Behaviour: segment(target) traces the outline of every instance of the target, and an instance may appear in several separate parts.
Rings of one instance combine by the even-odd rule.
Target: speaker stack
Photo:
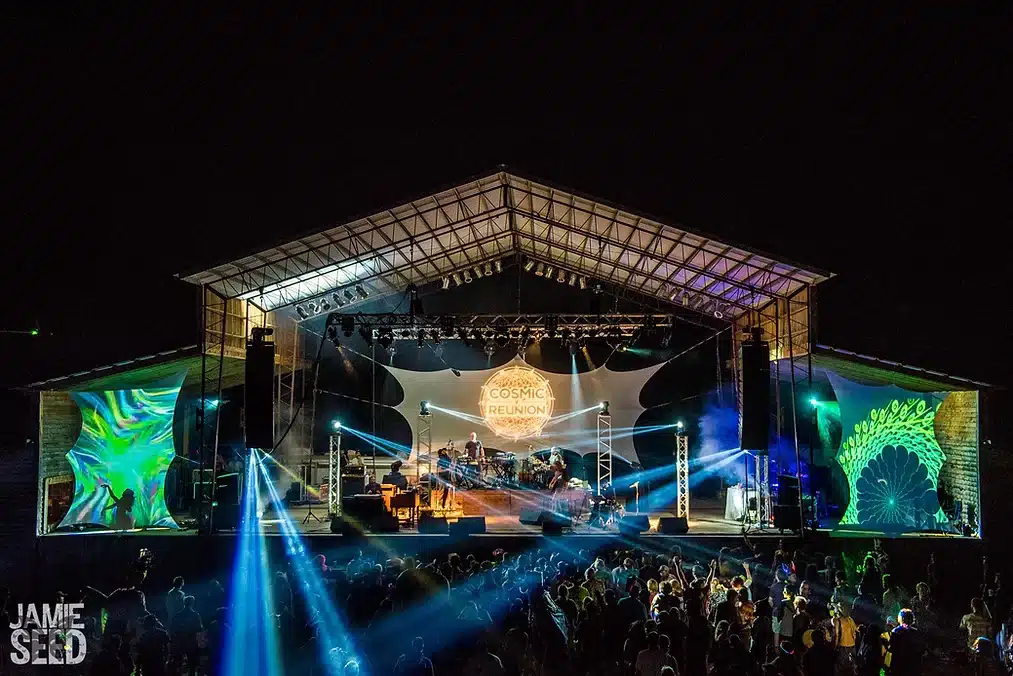
[[[760,330],[754,329],[750,340],[740,346],[740,361],[742,372],[742,417],[740,447],[744,450],[765,453],[769,450],[771,381],[769,343],[760,339]]]
[[[270,451],[274,445],[274,379],[275,345],[271,337],[273,329],[253,328],[251,338],[246,344],[244,403],[246,447]]]
[[[789,475],[779,475],[778,480],[777,502],[774,508],[774,527],[782,530],[797,531],[801,529],[800,501],[800,490],[797,477]]]

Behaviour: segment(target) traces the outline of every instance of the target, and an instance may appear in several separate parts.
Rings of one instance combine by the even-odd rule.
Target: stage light
[[[317,303],[315,301],[311,301],[307,304],[307,308],[309,313],[314,315],[318,314],[319,310]]]
[[[354,332],[355,324],[354,316],[344,315],[341,318],[341,328],[345,338],[350,338]]]
[[[503,265],[501,260],[497,260],[494,262],[494,266],[496,273],[502,273],[503,269]]]
[[[332,298],[337,307],[342,307],[345,303],[344,299],[340,296],[338,292],[332,293]]]
[[[484,351],[487,356],[491,357],[496,353],[497,349],[495,342],[491,340],[487,340],[484,347]]]
[[[809,400],[809,404],[813,407],[818,407],[820,402],[815,397],[811,397]]]
[[[682,420],[678,420],[676,423],[676,427],[679,432],[681,432],[684,428],[684,424]]]
[[[508,335],[504,333],[498,333],[495,337],[495,341],[498,347],[501,348],[506,346],[510,339]]]
[[[429,401],[424,400],[420,402],[420,416],[426,416],[430,415]]]
[[[442,289],[445,290],[449,289],[451,284],[451,278],[448,276],[442,278]]]
[[[480,279],[484,276],[482,269],[482,266],[478,265],[475,265],[473,269],[476,277]]]
[[[343,293],[348,302],[354,302],[355,298],[354,294],[350,288],[344,288]]]
[[[576,273],[570,273],[569,280],[569,286],[573,287],[575,286],[577,281],[577,277],[578,277]]]
[[[532,259],[527,259],[525,263],[523,268],[525,272],[531,272],[535,265],[535,261],[531,260]]]
[[[565,283],[567,280],[567,271],[560,269],[557,276],[557,283]]]
[[[617,350],[620,352],[626,352],[628,349],[628,344],[625,340],[618,345]]]
[[[425,342],[426,334],[424,330],[420,329],[417,336],[417,344],[419,348],[425,347]]]
[[[603,401],[599,404],[600,414],[603,415],[610,415],[609,408],[609,401],[605,400],[607,401]]]
[[[470,348],[471,342],[468,333],[464,328],[458,328],[457,331],[458,338],[461,340],[463,345]]]
[[[365,326],[359,327],[359,333],[360,335],[366,343],[366,345],[371,347],[373,344],[373,339],[372,330]]]
[[[569,352],[571,356],[575,356],[579,348],[577,339],[572,338],[567,341]]]
[[[339,431],[342,429],[342,425],[340,421],[338,420],[333,420],[331,424],[332,429],[335,431]]]
[[[579,280],[579,288],[584,291],[587,287],[587,278],[584,276],[580,276],[578,282]]]
[[[460,273],[455,272],[451,275],[455,283],[458,287],[462,285],[463,283]]]
[[[473,278],[470,271],[466,269],[463,273],[463,276],[465,283],[471,283],[473,280]]]
[[[454,335],[455,319],[454,315],[445,315],[440,318],[440,327],[443,334],[448,337]]]
[[[544,275],[546,279],[552,279],[555,269],[553,265],[547,265],[545,269],[545,273]]]
[[[368,297],[368,293],[361,284],[357,284],[355,287],[356,294],[358,295],[360,299],[364,300]]]
[[[385,349],[390,349],[393,344],[394,340],[393,332],[389,329],[384,329],[379,332],[377,341],[380,346]]]
[[[491,276],[493,273],[493,268],[492,263],[487,262],[484,266],[484,272],[486,276]],[[497,272],[501,271],[498,268]]]
[[[295,309],[297,313],[301,319],[306,319],[311,315],[302,305],[297,305]]]
[[[571,332],[569,328],[564,327],[564,328],[560,330],[560,338],[564,343],[568,342],[571,335]]]
[[[545,275],[545,265],[542,263],[538,263],[537,268],[535,272],[536,276],[540,276],[540,277]]]

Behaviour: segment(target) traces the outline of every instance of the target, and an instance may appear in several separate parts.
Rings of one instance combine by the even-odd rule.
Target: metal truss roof
[[[730,320],[827,279],[831,275],[785,262],[644,217],[599,201],[506,173],[500,172],[183,278],[188,282],[209,286],[227,298],[244,298],[269,311],[312,299],[344,287],[360,285],[373,297],[402,292],[410,282],[420,286],[477,264],[519,254],[631,291],[705,313],[719,313]]]

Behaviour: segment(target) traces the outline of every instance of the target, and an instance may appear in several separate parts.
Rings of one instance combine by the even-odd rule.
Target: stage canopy
[[[791,297],[831,276],[827,273],[791,263],[634,213],[599,200],[501,171],[314,234],[311,234],[206,270],[183,276],[183,280],[209,288],[223,298],[246,300],[265,312],[319,299],[339,290],[363,288],[347,295],[349,305],[403,291],[410,283],[420,286],[516,254],[531,261],[556,266],[556,271],[606,283],[612,288],[732,321]]]

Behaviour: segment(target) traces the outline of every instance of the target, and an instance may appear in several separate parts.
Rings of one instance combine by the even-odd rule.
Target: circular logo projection
[[[553,406],[553,395],[548,381],[533,369],[513,365],[496,372],[482,386],[479,404],[482,416],[490,429],[498,436],[515,440],[537,435],[551,418]]]

